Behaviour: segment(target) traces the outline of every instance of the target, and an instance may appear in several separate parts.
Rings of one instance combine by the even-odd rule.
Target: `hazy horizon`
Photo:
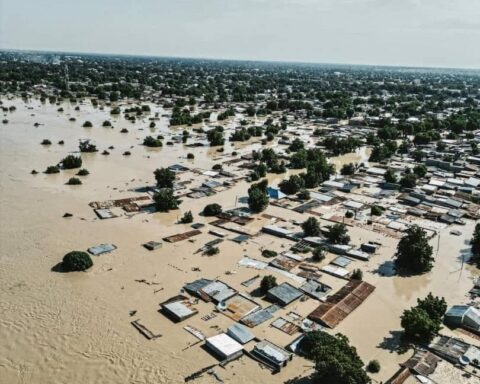
[[[473,0],[459,0],[454,3],[444,0],[232,0],[227,2],[218,0],[177,0],[173,2],[165,0],[119,1],[110,0],[74,2],[55,0],[36,1],[30,0],[0,0],[0,49],[10,50],[183,58],[318,64],[394,66],[398,67],[480,69],[480,63],[480,2]]]

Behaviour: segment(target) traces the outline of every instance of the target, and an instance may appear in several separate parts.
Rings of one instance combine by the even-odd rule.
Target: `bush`
[[[262,251],[262,256],[269,258],[271,258],[276,257],[278,253],[275,251],[266,249]]]
[[[352,273],[351,278],[355,280],[363,280],[363,274],[362,270],[358,269],[355,269]]]
[[[219,253],[219,248],[217,247],[209,247],[205,252],[206,255],[211,256],[215,255]]]
[[[378,206],[375,205],[371,207],[371,215],[374,216],[381,216],[383,212],[382,208]]]
[[[120,133],[128,133],[128,129],[126,128],[122,128],[120,131]]]
[[[371,373],[377,373],[379,372],[381,367],[379,362],[377,361],[379,360],[372,360],[368,363],[367,367],[367,371]]]
[[[275,277],[271,275],[267,275],[263,277],[260,284],[260,288],[263,294],[266,294],[269,290],[277,285],[276,277]]]
[[[85,252],[79,251],[73,251],[66,254],[63,258],[62,264],[62,268],[66,271],[84,271],[88,269],[94,265],[89,254]]]
[[[79,148],[80,152],[90,153],[98,151],[97,150],[96,145],[90,143],[90,140],[84,140],[79,142]]]
[[[222,206],[216,203],[212,203],[214,204],[209,204],[205,206],[203,210],[203,214],[206,216],[216,216],[222,213]]]
[[[163,144],[162,144],[161,140],[153,138],[152,136],[148,136],[144,138],[143,145],[149,147],[162,147]]]
[[[355,172],[355,165],[352,163],[348,163],[350,164],[344,164],[341,169],[341,175],[345,175],[345,176],[349,175],[353,175]]]
[[[45,172],[47,174],[52,174],[59,173],[60,171],[59,167],[56,165],[54,166],[48,166]]]
[[[77,173],[78,176],[85,176],[89,175],[89,171],[87,169],[83,168],[84,169],[80,169]]]
[[[354,213],[352,211],[348,211],[345,213],[345,217],[350,219],[351,218],[355,217],[354,216]]]
[[[65,157],[61,162],[64,169],[69,169],[80,168],[82,164],[82,158],[79,156],[69,155]]]
[[[309,237],[310,236],[319,236],[321,232],[320,229],[320,225],[318,220],[314,217],[309,217],[306,221],[301,224],[305,236]]]
[[[71,177],[68,181],[67,184],[70,185],[81,185],[82,183],[83,182],[79,179],[75,177]]]
[[[195,157],[193,153],[188,153],[187,155],[187,159],[194,159]]]
[[[103,127],[111,127],[111,122],[107,120],[105,120],[102,124]]]
[[[41,145],[50,145],[52,144],[50,140],[48,139],[44,139],[41,143]]]
[[[193,215],[191,211],[186,211],[183,216],[180,220],[181,223],[185,224],[192,223],[193,221]]]
[[[297,195],[297,196],[300,200],[307,201],[305,200],[310,200],[310,192],[308,190],[304,189],[305,190],[301,190]]]
[[[91,122],[89,121],[85,121],[83,125],[83,127],[89,128],[93,126]]]
[[[320,246],[317,247],[312,250],[312,259],[316,262],[320,262],[324,260],[325,258],[325,253],[326,253],[324,248]]]

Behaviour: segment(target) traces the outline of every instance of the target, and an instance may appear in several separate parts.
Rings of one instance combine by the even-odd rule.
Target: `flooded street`
[[[73,103],[62,103],[65,112],[57,112],[58,106],[32,101],[4,101],[18,109],[8,115],[9,123],[0,126],[0,363],[0,384],[26,383],[183,383],[186,376],[217,361],[199,346],[190,347],[198,340],[157,312],[159,303],[179,293],[183,285],[200,277],[224,279],[239,290],[246,290],[240,284],[257,272],[237,265],[243,255],[260,258],[260,247],[284,248],[289,243],[264,234],[240,246],[229,239],[219,245],[220,255],[206,258],[194,252],[213,237],[205,231],[192,242],[164,243],[163,248],[150,253],[140,245],[146,242],[189,230],[190,225],[176,224],[183,212],[191,210],[197,222],[206,223],[212,220],[199,215],[205,205],[218,202],[226,209],[242,205],[249,184],[241,180],[231,189],[203,199],[184,198],[180,210],[167,213],[136,213],[109,220],[99,220],[87,203],[136,196],[135,189],[154,184],[153,170],[177,163],[209,171],[220,153],[208,147],[189,148],[180,143],[160,148],[147,148],[141,145],[145,136],[163,134],[167,143],[171,138],[167,117],[160,118],[154,131],[148,127],[148,119],[131,122],[85,103],[75,112]],[[475,222],[468,221],[466,226],[452,226],[441,230],[441,236],[431,239],[436,260],[433,272],[417,277],[388,276],[398,240],[364,228],[350,227],[352,242],[358,245],[368,240],[382,243],[381,250],[366,263],[354,262],[364,270],[364,280],[376,286],[375,292],[334,330],[348,336],[364,362],[378,358],[383,369],[374,378],[385,382],[411,354],[398,355],[396,351],[400,334],[400,316],[404,310],[429,293],[445,297],[449,306],[469,302],[466,295],[479,271],[462,263],[462,255],[469,253],[469,242]],[[244,357],[218,372],[226,383],[279,383],[310,372],[311,363],[297,357],[275,377],[251,360]],[[94,258],[94,267],[84,273],[55,273],[50,270],[70,250],[83,250],[100,243],[113,243],[119,248],[114,252]],[[43,174],[47,166],[56,164],[69,153],[77,153],[79,139],[92,139],[100,152],[82,155],[83,165],[90,173],[79,187],[65,184],[78,170],[66,170],[54,175]],[[231,325],[230,318],[220,315],[207,324],[197,316],[188,321],[212,336]],[[341,164],[367,162],[370,149],[363,148],[354,153],[331,159],[339,171]],[[150,341],[140,336],[129,323],[137,317],[163,337]],[[264,324],[254,330],[258,337],[270,339],[284,346],[292,339],[281,333],[270,336],[271,326]],[[266,212],[290,220],[304,221],[306,215],[271,205]],[[251,145],[226,143],[224,161],[233,150],[246,154],[262,146],[258,143]],[[307,313],[316,306],[313,299],[296,304],[287,310]],[[202,314],[212,312],[212,303],[199,303]],[[215,383],[213,376],[205,375],[194,383]],[[286,175],[269,175],[269,181],[276,185]],[[152,113],[164,114],[165,110],[152,105]],[[255,226],[265,225],[267,219],[258,217]],[[94,123],[92,128],[81,127],[86,119]],[[454,236],[449,233],[451,229],[461,230],[462,236]],[[114,145],[109,156],[101,155],[102,151]],[[52,140],[51,146],[39,145],[43,139]],[[101,126],[106,119],[112,122],[113,128]],[[195,160],[185,158],[188,152],[195,153]],[[61,217],[67,212],[74,214],[70,219]],[[129,133],[120,133],[121,128],[127,128]],[[123,156],[124,151],[131,151],[131,156]],[[140,280],[156,283],[149,286]],[[130,316],[130,311],[137,311],[135,317]],[[38,175],[29,174],[34,168]],[[321,219],[323,225],[332,224]]]

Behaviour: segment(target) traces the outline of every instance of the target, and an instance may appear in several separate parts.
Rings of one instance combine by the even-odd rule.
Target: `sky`
[[[0,0],[0,49],[40,50],[74,52],[112,53],[141,55],[257,60],[437,67],[480,68],[480,0]]]

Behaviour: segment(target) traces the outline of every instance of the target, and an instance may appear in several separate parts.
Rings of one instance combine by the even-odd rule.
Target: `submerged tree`
[[[161,212],[167,212],[170,210],[177,209],[181,202],[178,198],[173,195],[173,189],[169,188],[161,188],[153,197],[155,204],[156,209]]]
[[[66,271],[84,271],[88,269],[93,266],[92,260],[89,254],[85,252],[79,251],[72,251],[68,253],[63,257],[62,265],[62,269]]]
[[[276,277],[275,277],[272,275],[267,275],[263,277],[260,284],[260,288],[263,293],[266,294],[269,290],[277,285]]]
[[[330,242],[334,244],[348,244],[350,241],[350,237],[348,234],[348,230],[345,224],[339,223],[326,227],[330,230],[326,233],[326,237],[329,241]]]
[[[155,180],[156,178],[157,187],[162,188],[173,188],[173,186],[176,176],[174,172],[167,168],[159,168],[161,169],[156,169],[154,172]]]
[[[416,225],[410,227],[406,230],[405,234],[399,242],[397,248],[395,263],[398,268],[410,272],[408,273],[421,274],[430,271],[433,267],[433,263],[434,259],[432,255],[433,251],[433,247],[428,242],[425,230]]]
[[[268,205],[269,199],[267,192],[267,179],[255,184],[252,184],[248,190],[248,204],[251,211],[257,213],[262,211],[266,209]]]
[[[357,353],[356,348],[350,345],[347,337],[341,334],[331,335],[323,331],[313,331],[305,334],[304,338],[300,341],[299,348],[308,360],[312,360],[315,364],[315,371],[313,383],[324,384],[367,384],[372,382],[363,368],[363,363]]]
[[[442,318],[447,309],[447,304],[444,298],[435,297],[430,293],[425,299],[417,299],[417,306],[416,306],[404,311],[401,320],[401,325],[404,330],[404,337],[406,340],[418,343],[429,343],[441,329]]]
[[[321,232],[320,229],[320,225],[318,220],[314,217],[309,217],[306,221],[301,224],[302,228],[305,235],[306,236],[319,236]]]

